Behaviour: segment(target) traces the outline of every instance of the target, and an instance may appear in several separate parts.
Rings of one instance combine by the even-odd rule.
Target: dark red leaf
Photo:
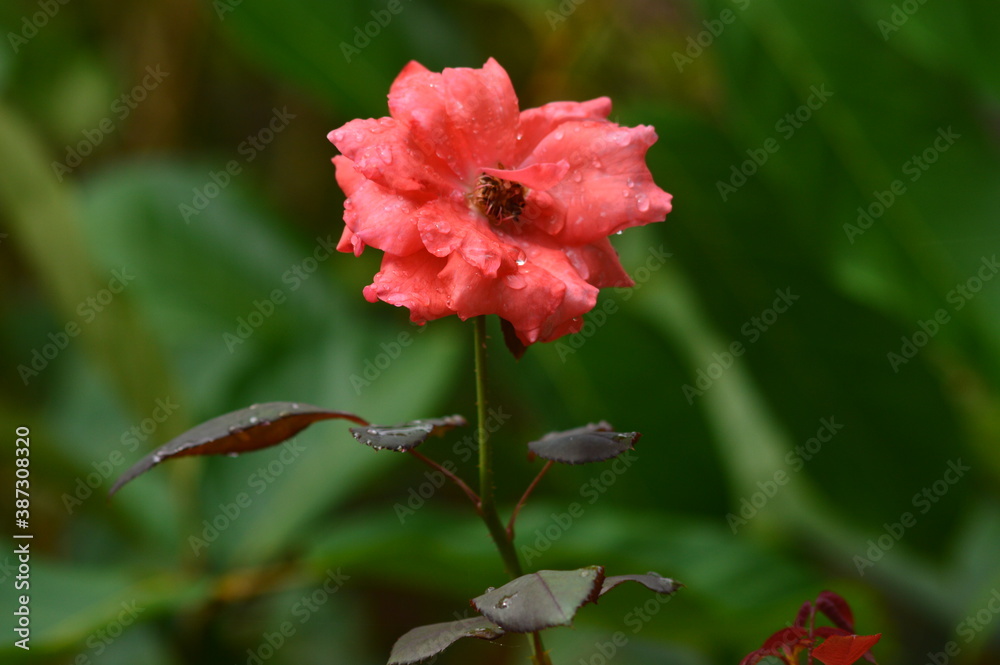
[[[826,665],[851,665],[868,652],[881,638],[881,634],[867,636],[857,635],[835,636],[829,637],[821,644],[812,650],[812,655]]]
[[[636,582],[651,590],[661,594],[668,595],[675,593],[683,585],[669,578],[665,578],[654,572],[650,572],[644,575],[621,575],[605,577],[599,595],[603,596],[606,593],[624,582],[629,581]]]
[[[845,599],[832,591],[824,590],[818,596],[816,602],[817,609],[827,616],[835,625],[852,633],[854,632],[854,620],[853,613]]]
[[[520,360],[526,352],[527,348],[520,340],[517,335],[513,324],[502,318],[500,320],[504,341],[506,346],[516,360]]]
[[[440,436],[454,427],[467,425],[466,419],[461,414],[441,418],[417,420],[390,426],[371,425],[349,429],[353,436],[360,442],[377,450],[387,449],[398,452],[404,452],[414,449],[432,435]]]
[[[812,633],[815,636],[825,638],[833,636],[844,636],[853,634],[852,632],[840,628],[828,626],[818,626],[820,627],[815,627]]]
[[[764,658],[774,655],[768,649],[758,649],[744,657],[740,662],[739,665],[754,665]]]
[[[161,446],[135,464],[120,477],[109,491],[109,497],[119,490],[123,485],[163,461],[177,457],[197,455],[235,455],[272,446],[287,440],[314,422],[329,419],[346,419],[365,426],[368,422],[355,414],[329,410],[306,404],[283,402],[272,402],[253,405],[247,408],[222,415],[199,425]]]
[[[763,644],[761,648],[773,650],[781,646],[794,646],[804,644],[810,639],[808,633],[805,629],[798,627],[790,627],[778,631],[771,635]]]
[[[581,464],[609,460],[628,450],[634,449],[634,445],[641,435],[637,432],[620,433],[612,431],[612,426],[604,421],[569,430],[549,433],[538,440],[528,443],[529,453],[548,460],[566,464]]]
[[[519,577],[498,588],[489,590],[471,601],[472,605],[488,619],[508,632],[534,632],[551,627],[571,624],[576,612],[582,605],[597,601],[604,578],[603,566],[590,566],[582,569],[566,571],[542,570]]]
[[[481,616],[472,618],[418,627],[411,630],[399,638],[393,647],[387,665],[407,665],[425,660],[439,653],[461,638],[472,637],[485,640],[493,640],[504,634],[503,629]]]
[[[800,608],[793,623],[794,626],[799,627],[805,627],[813,616],[815,610],[813,604],[807,601]]]

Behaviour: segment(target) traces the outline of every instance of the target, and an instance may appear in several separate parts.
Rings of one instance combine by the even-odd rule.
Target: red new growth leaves
[[[812,663],[814,657],[825,665],[851,665],[862,657],[873,663],[877,662],[869,650],[881,639],[881,634],[871,635],[855,635],[853,614],[846,600],[831,591],[822,591],[814,602],[805,602],[799,610],[792,626],[778,631],[769,637],[760,648],[748,654],[739,665],[754,665],[766,657],[774,657],[789,665],[799,665],[801,654],[806,653],[808,663]],[[835,626],[814,626],[816,611],[826,616]]]
[[[881,634],[867,636],[851,635],[846,636],[838,635],[832,635],[821,644],[813,649],[812,655],[826,665],[850,665],[867,653],[873,645],[879,641]]]

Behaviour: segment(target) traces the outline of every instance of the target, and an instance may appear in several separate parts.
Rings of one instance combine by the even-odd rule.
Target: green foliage
[[[362,2],[44,3],[20,0],[0,7],[0,272],[7,287],[0,302],[1,424],[7,441],[21,424],[32,428],[32,663],[384,662],[395,639],[414,626],[449,620],[469,597],[507,580],[464,495],[403,455],[375,454],[340,427],[312,427],[285,447],[232,459],[176,460],[104,501],[114,478],[154,448],[200,422],[255,402],[301,401],[391,424],[446,413],[473,414],[471,329],[453,320],[413,328],[402,310],[366,303],[360,293],[379,266],[373,249],[359,259],[328,251],[341,235],[343,207],[324,134],[352,118],[384,116],[387,85],[411,58],[431,67],[479,66],[491,55],[510,71],[523,106],[609,95],[618,123],[654,125],[660,138],[647,157],[656,182],[675,196],[668,221],[613,239],[637,287],[604,292],[584,331],[509,359],[495,326],[491,359],[499,508],[505,517],[541,464],[526,461],[526,442],[599,419],[643,435],[624,463],[553,467],[520,515],[517,546],[528,569],[572,569],[598,562],[614,573],[653,570],[682,581],[687,589],[664,605],[630,584],[545,638],[558,663],[587,661],[611,643],[617,664],[736,662],[823,588],[834,589],[855,607],[859,632],[882,632],[880,663],[917,663],[955,641],[959,663],[996,661],[998,618],[986,608],[1000,584],[1000,313],[997,106],[1000,95],[1000,10],[995,2],[640,2],[511,0]],[[502,638],[492,645],[463,639],[440,658],[441,663],[526,661],[524,641]],[[477,471],[465,431],[455,430],[419,449],[468,479]],[[9,620],[17,602],[10,573],[3,572],[0,612]],[[7,633],[0,655],[4,662],[29,662]],[[14,478],[12,452],[0,458],[0,476]]]

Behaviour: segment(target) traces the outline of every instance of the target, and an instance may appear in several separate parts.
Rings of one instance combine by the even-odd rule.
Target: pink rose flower
[[[342,154],[333,158],[337,181],[345,193],[345,229],[337,249],[359,255],[367,245],[385,252],[380,270],[364,291],[366,299],[409,308],[411,321],[418,323],[454,314],[462,318],[495,313],[511,324],[523,345],[555,339],[580,330],[583,315],[594,307],[600,287],[633,286],[607,236],[623,229],[663,220],[671,208],[671,195],[656,186],[645,163],[645,153],[657,138],[652,126],[622,127],[607,120],[612,104],[606,96],[586,102],[556,102],[522,112],[507,73],[492,57],[481,69],[457,68],[434,74],[415,61],[405,66],[388,93],[390,117],[352,120],[327,136]]]

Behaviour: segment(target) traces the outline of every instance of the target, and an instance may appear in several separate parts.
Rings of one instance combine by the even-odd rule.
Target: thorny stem
[[[490,435],[486,428],[487,409],[486,392],[486,343],[485,316],[477,316],[475,320],[475,372],[476,382],[477,432],[479,459],[479,511],[502,558],[505,570],[510,578],[514,579],[522,574],[520,563],[513,545],[500,521],[496,508],[494,493],[492,462],[492,451]]]
[[[474,318],[474,347],[479,460],[479,512],[502,558],[505,570],[511,579],[521,576],[522,572],[511,534],[504,528],[497,513],[494,495],[492,464],[492,451],[489,432],[486,427],[487,411],[486,388],[486,318],[481,315]],[[536,632],[529,635],[532,653],[531,660],[536,665],[552,665],[544,648],[540,634]]]

